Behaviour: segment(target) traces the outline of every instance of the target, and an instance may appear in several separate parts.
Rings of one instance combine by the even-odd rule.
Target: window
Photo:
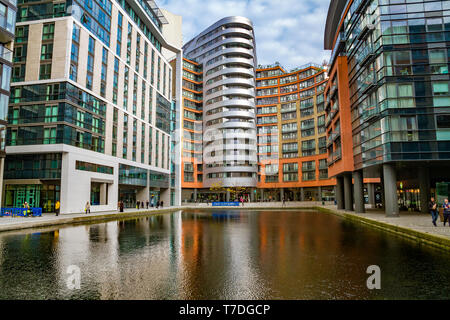
[[[53,43],[48,43],[50,44],[42,44],[41,49],[41,60],[47,60],[52,59],[53,45]]]
[[[58,110],[58,106],[46,106],[45,113],[45,122],[56,122],[57,120]]]
[[[54,25],[53,23],[51,24],[44,24],[43,27],[42,40],[49,40],[54,38]]]
[[[56,142],[56,128],[44,128],[44,136],[43,143],[46,144],[55,144]]]
[[[40,66],[40,70],[39,79],[41,80],[46,79],[50,79],[51,75],[51,63],[47,63],[49,64],[41,64]]]

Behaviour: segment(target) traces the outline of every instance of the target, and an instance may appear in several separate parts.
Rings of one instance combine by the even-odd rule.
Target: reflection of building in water
[[[196,212],[183,213],[181,240],[182,271],[185,276],[185,285],[189,288],[190,296],[186,299],[219,298],[225,296],[237,299],[252,296],[252,291],[256,290],[254,285],[260,285],[253,274],[253,268],[249,257],[250,251],[250,231],[246,228],[241,228],[237,226],[247,220],[223,219],[228,213],[228,217],[241,216],[246,218],[245,214],[227,211],[222,213],[221,219],[214,218],[211,212],[201,214]]]
[[[67,277],[66,270],[69,265],[77,265],[81,268],[82,282],[92,291],[88,295],[93,298],[108,299],[161,299],[166,297],[177,290],[177,283],[172,276],[177,273],[177,244],[178,240],[176,236],[179,222],[175,215],[161,215],[144,218],[110,222],[106,223],[61,229],[59,239],[60,252],[59,257],[59,272],[63,282]],[[64,287],[60,287],[62,296],[72,294]]]

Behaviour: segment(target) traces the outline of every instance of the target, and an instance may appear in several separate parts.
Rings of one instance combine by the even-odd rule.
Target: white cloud
[[[329,59],[330,51],[323,51],[323,36],[327,12],[330,0],[228,0],[157,0],[159,6],[183,17],[183,39],[185,43],[221,18],[235,15],[248,17],[254,23],[258,64],[269,64],[278,61],[288,69],[294,68],[303,64],[311,62],[320,63]]]

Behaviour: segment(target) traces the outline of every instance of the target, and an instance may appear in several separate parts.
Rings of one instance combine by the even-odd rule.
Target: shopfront
[[[32,207],[41,207],[44,212],[55,212],[55,205],[56,201],[60,200],[60,187],[59,182],[45,182],[41,184],[6,184],[4,198],[4,207],[23,207],[24,202],[26,202]]]

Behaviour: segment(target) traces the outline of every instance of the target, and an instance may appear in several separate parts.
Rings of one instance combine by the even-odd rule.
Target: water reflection
[[[337,217],[317,212],[277,211],[202,211],[196,210],[158,216],[44,230],[40,232],[17,232],[0,235],[0,299],[314,299],[449,298],[450,257],[445,253],[419,247],[415,244],[365,227],[346,222]],[[366,268],[373,264],[379,265],[382,272],[382,290],[373,291],[366,289]],[[81,290],[69,290],[66,285],[67,269],[72,264],[81,268]]]

